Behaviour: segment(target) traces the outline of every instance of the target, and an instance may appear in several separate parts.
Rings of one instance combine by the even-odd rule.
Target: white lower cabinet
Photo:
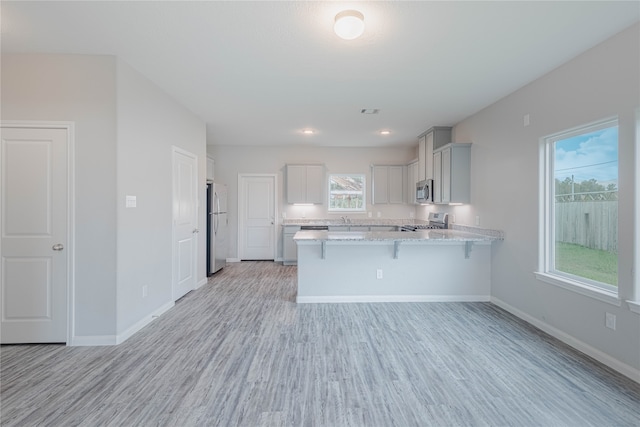
[[[300,226],[283,226],[283,265],[297,265],[297,245],[293,239],[296,233],[300,230]]]

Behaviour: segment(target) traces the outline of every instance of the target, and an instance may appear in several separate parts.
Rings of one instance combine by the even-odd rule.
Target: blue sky
[[[575,182],[579,182],[593,178],[605,185],[612,182],[617,184],[618,174],[618,127],[611,127],[555,142],[555,177],[562,181],[573,174]]]

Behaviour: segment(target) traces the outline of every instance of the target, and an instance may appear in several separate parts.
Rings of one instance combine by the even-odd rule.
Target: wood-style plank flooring
[[[296,268],[269,262],[232,263],[211,278],[208,284],[182,298],[175,307],[118,347],[67,347],[60,345],[18,345],[1,347],[1,425],[14,426],[373,426],[640,426],[640,385],[572,349],[491,304],[472,303],[295,304]]]

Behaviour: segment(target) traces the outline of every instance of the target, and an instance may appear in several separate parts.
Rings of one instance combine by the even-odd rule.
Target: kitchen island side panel
[[[396,252],[393,242],[332,242],[326,244],[323,258],[322,243],[298,243],[298,302],[434,301],[490,301],[491,261],[491,243],[476,243],[471,246],[469,258],[465,258],[465,243],[431,244],[399,244],[397,258],[393,258]],[[379,269],[383,278],[377,278]]]

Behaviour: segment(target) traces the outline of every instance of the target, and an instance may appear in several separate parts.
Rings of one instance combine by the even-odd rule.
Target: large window
[[[333,174],[329,176],[329,196],[328,211],[366,211],[365,191],[366,187],[364,174]]]
[[[608,120],[550,136],[543,140],[544,169],[543,178],[544,199],[541,268],[544,274],[564,283],[593,288],[617,294],[618,274],[618,129],[617,120]]]

